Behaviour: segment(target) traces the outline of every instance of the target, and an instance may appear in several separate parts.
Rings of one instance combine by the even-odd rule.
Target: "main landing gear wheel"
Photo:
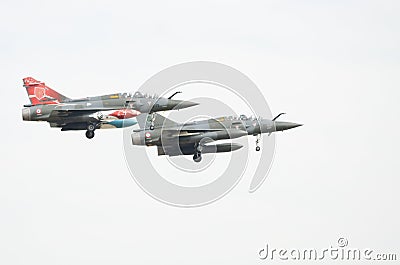
[[[95,129],[95,125],[94,124],[90,124],[87,126],[87,130],[90,131],[94,131]]]
[[[195,153],[193,157],[194,162],[198,163],[201,162],[202,158],[201,153]]]
[[[86,136],[88,139],[92,139],[95,135],[94,131],[92,130],[87,130],[86,132]]]
[[[256,151],[260,151],[261,148],[258,146],[256,146]]]
[[[96,129],[96,125],[94,124],[88,124],[86,133],[86,137],[89,139],[92,139],[95,135],[94,130]]]

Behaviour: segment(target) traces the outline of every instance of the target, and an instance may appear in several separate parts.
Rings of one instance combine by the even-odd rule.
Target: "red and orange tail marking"
[[[45,85],[45,83],[43,82],[38,81],[31,77],[27,77],[23,79],[24,87],[25,87],[32,105],[49,104],[57,104],[64,101],[64,100],[69,99],[68,98],[54,90]]]

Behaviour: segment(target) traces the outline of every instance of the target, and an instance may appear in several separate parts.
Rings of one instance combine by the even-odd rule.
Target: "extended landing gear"
[[[86,136],[88,139],[92,139],[95,135],[94,131],[87,130],[86,132]]]
[[[194,162],[198,163],[201,162],[202,159],[201,152],[196,152],[193,157]]]
[[[197,144],[195,147],[196,151],[194,155],[193,154],[193,158],[194,162],[198,163],[201,162],[202,158],[201,153],[202,149],[202,145],[201,144]]]
[[[89,124],[87,127],[86,136],[88,139],[92,139],[95,135],[94,130],[95,132],[96,127],[97,126],[93,124]]]
[[[155,127],[154,126],[155,116],[152,112],[151,117],[151,119],[150,130],[154,130]]]
[[[256,144],[256,151],[260,151],[261,149],[259,145],[260,139],[260,134],[257,135]]]

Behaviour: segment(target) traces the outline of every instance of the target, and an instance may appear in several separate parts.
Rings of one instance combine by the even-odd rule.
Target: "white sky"
[[[267,243],[283,248],[330,247],[340,237],[346,237],[352,247],[367,247],[385,252],[398,252],[400,234],[398,208],[400,201],[398,156],[399,142],[400,28],[400,3],[395,1],[233,1],[66,1],[1,1],[0,6],[0,61],[2,110],[0,196],[0,264],[22,264],[255,264],[265,262],[258,259],[257,252]],[[21,122],[21,106],[29,102],[22,84],[22,77],[33,76],[69,97],[78,97],[133,90],[158,71],[175,64],[195,60],[208,60],[227,64],[248,75],[261,89],[274,113],[287,112],[285,119],[306,125],[279,135],[275,160],[267,180],[254,195],[247,192],[251,176],[244,176],[241,182],[230,194],[216,203],[197,209],[181,209],[164,205],[145,194],[130,177],[122,152],[122,130],[99,131],[91,142],[86,139],[83,132],[61,132],[43,124]]]

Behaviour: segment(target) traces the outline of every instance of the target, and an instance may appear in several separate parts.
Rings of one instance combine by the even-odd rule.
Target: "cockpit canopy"
[[[137,91],[133,93],[124,93],[120,95],[124,98],[153,98],[155,99],[159,97],[158,95],[154,94],[152,95],[148,94],[144,94],[141,92]]]
[[[133,97],[137,98],[141,98],[144,97],[143,93],[142,93],[138,91],[134,93],[133,96]]]
[[[248,119],[246,115],[242,114],[239,116],[239,120],[247,120]]]
[[[256,118],[251,117],[253,116],[248,117],[245,115],[243,114],[239,116],[229,116],[225,118],[228,120],[253,120]]]

